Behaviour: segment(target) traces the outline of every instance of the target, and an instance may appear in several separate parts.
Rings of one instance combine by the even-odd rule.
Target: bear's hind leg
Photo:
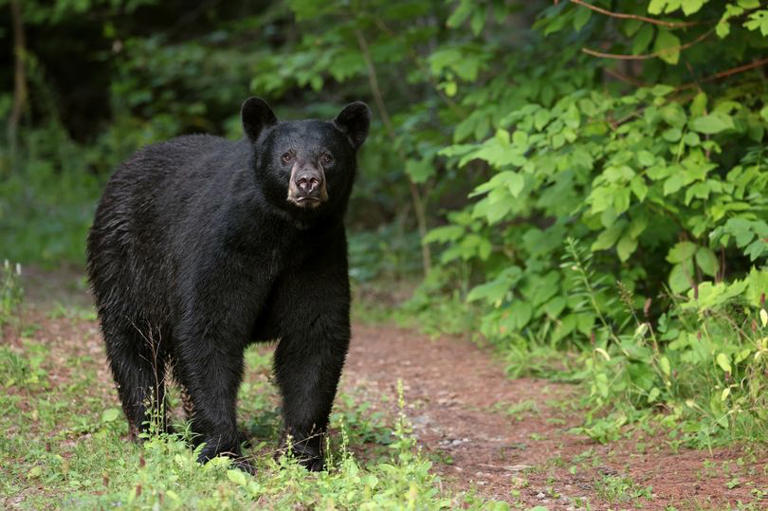
[[[123,410],[129,423],[131,439],[136,440],[141,432],[168,430],[165,394],[166,387],[165,374],[165,365],[167,357],[159,335],[154,335],[143,332],[133,325],[105,325],[104,332],[105,343],[112,373],[116,383]]]

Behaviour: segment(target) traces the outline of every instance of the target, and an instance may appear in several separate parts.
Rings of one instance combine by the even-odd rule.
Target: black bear
[[[294,455],[310,470],[323,469],[323,438],[350,340],[350,297],[344,215],[356,172],[356,152],[368,135],[370,110],[362,101],[349,104],[332,121],[310,120],[279,122],[268,105],[257,97],[243,103],[241,113],[245,137],[237,142],[206,135],[184,136],[143,148],[118,168],[105,187],[87,242],[88,270],[111,368],[133,437],[146,426],[150,412],[163,418],[166,367],[173,367],[173,377],[183,386],[193,405],[192,428],[204,445],[199,458],[202,463],[222,453],[233,458],[239,467],[252,472],[251,464],[241,459],[240,440],[236,424],[236,397],[242,376],[244,348],[252,342],[278,340],[273,367],[282,396],[285,435],[291,435]]]

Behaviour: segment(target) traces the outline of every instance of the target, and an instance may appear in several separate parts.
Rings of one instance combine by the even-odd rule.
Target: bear
[[[324,469],[323,442],[350,340],[350,291],[344,218],[357,169],[357,153],[369,133],[370,107],[359,101],[345,106],[333,120],[279,121],[265,100],[252,96],[241,105],[243,136],[238,142],[208,135],[187,135],[142,148],[118,167],[104,188],[87,241],[87,271],[110,366],[132,439],[149,427],[149,417],[160,417],[161,427],[168,428],[164,412],[166,377],[171,375],[191,402],[190,424],[198,444],[204,443],[197,460],[203,463],[219,455],[229,456],[237,467],[252,473],[254,467],[242,457],[241,440],[236,423],[236,400],[244,369],[244,349],[253,342],[277,341],[272,368],[282,397],[283,443],[289,438],[293,454],[311,472]]]

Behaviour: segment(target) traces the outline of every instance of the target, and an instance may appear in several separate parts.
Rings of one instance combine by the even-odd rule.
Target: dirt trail
[[[529,378],[509,379],[491,353],[461,338],[445,337],[435,340],[420,334],[390,326],[354,325],[353,336],[341,390],[391,412],[396,409],[397,381],[402,379],[407,413],[422,448],[448,488],[503,500],[523,509],[538,505],[550,510],[586,509],[581,500],[588,499],[590,509],[768,509],[768,501],[759,498],[768,492],[768,470],[764,447],[750,454],[738,449],[706,451],[674,450],[664,436],[637,436],[603,445],[567,431],[581,422],[580,413],[572,407],[581,388]],[[94,320],[62,317],[55,319],[43,312],[64,298],[67,303],[87,308],[89,301],[77,274],[31,273],[24,279],[32,316],[42,329],[34,337],[51,345],[53,355],[65,357],[85,353],[103,361],[103,349]],[[106,399],[114,399],[111,380],[105,363],[98,373]],[[385,403],[381,396],[392,397]]]
[[[768,500],[756,499],[757,492],[768,490],[766,458],[745,456],[735,449],[709,452],[683,449],[675,453],[662,437],[624,439],[605,445],[567,431],[582,420],[571,405],[580,389],[531,378],[509,379],[490,353],[463,339],[444,337],[434,341],[423,335],[391,327],[356,325],[345,375],[345,386],[396,396],[396,381],[403,379],[407,413],[423,448],[437,461],[434,467],[452,489],[474,490],[480,495],[546,509],[580,509],[581,497],[589,500],[591,509],[699,509],[768,509]]]

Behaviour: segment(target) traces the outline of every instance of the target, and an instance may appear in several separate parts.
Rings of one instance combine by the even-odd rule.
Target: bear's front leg
[[[274,360],[276,378],[283,396],[283,412],[285,424],[285,434],[290,436],[294,456],[309,470],[318,471],[324,468],[323,446],[329,418],[349,343],[349,325],[343,320],[329,324],[329,318],[316,317],[312,325],[307,325],[305,331],[295,331],[281,339],[276,350]]]
[[[235,466],[253,474],[254,468],[242,458],[240,445],[241,437],[238,432],[236,421],[236,400],[243,373],[244,342],[237,341],[238,337],[231,329],[223,328],[223,324],[215,321],[199,322],[209,328],[189,328],[189,334],[185,335],[176,355],[177,373],[192,402],[192,431],[198,436],[196,443],[206,443],[198,457],[199,462],[204,463],[219,455],[223,455],[233,458]]]

